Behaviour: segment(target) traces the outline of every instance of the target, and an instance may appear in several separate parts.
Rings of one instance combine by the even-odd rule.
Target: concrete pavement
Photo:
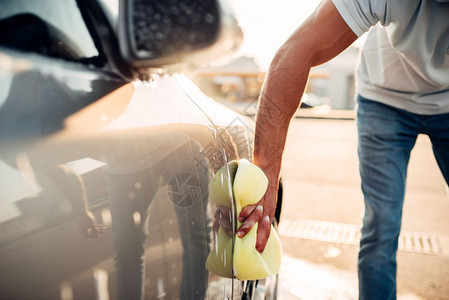
[[[284,248],[284,260],[281,271],[280,299],[357,299],[357,284],[356,265],[358,246],[349,232],[360,227],[363,210],[363,203],[358,172],[356,124],[351,118],[319,119],[303,116],[292,121],[285,150],[282,173],[285,193],[281,221],[280,234]],[[403,220],[403,241],[398,256],[398,299],[449,299],[449,196],[446,185],[434,159],[430,143],[427,137],[420,136],[411,157],[408,174]],[[326,229],[318,228],[317,221],[325,221]],[[343,232],[351,238],[334,238]],[[296,230],[288,230],[295,226]]]

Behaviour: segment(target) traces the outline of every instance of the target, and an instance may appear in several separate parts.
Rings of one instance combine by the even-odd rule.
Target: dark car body
[[[238,299],[251,296],[257,288],[254,283],[219,277],[205,270],[205,261],[212,247],[213,239],[212,229],[214,206],[208,199],[208,185],[216,171],[234,159],[251,158],[252,128],[246,119],[207,97],[185,75],[174,73],[174,67],[162,68],[147,73],[146,80],[136,80],[136,70],[121,54],[115,22],[116,16],[114,1],[48,0],[39,1],[5,0],[0,5],[0,299],[184,299]]]

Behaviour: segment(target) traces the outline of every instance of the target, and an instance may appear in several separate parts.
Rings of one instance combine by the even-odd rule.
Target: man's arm
[[[324,63],[343,51],[356,40],[356,36],[341,17],[331,0],[324,0],[311,16],[294,32],[278,51],[272,61],[260,96],[256,122],[254,153],[254,163],[264,171],[269,181],[269,186],[264,196],[257,205],[249,206],[243,209],[239,216],[239,221],[244,221],[237,233],[239,237],[244,236],[257,221],[258,225],[256,248],[261,254],[264,249],[270,233],[270,226],[274,217],[282,155],[290,121],[298,107],[307,82],[311,67]],[[264,210],[255,207],[262,206]]]

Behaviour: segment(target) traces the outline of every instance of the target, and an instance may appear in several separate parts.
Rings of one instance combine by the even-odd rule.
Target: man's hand
[[[226,232],[229,237],[233,237],[233,230],[231,220],[231,213],[230,208],[225,206],[219,205],[217,205],[214,215],[215,220],[212,228],[214,232],[218,232],[219,227],[223,227],[221,228]]]
[[[259,253],[263,252],[267,243],[270,234],[272,221],[273,221],[276,208],[278,183],[273,184],[269,184],[266,192],[263,198],[257,203],[253,205],[249,205],[243,208],[238,217],[239,221],[243,223],[238,230],[237,235],[241,238],[246,235],[255,224],[258,223],[256,249]]]

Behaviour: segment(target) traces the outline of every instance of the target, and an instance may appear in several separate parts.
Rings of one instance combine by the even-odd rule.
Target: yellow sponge
[[[253,280],[265,278],[278,273],[280,269],[282,249],[279,237],[273,226],[266,247],[261,255],[255,248],[257,234],[257,223],[243,238],[235,237],[233,246],[233,239],[227,235],[225,231],[220,227],[215,237],[215,245],[208,258],[206,264],[206,268],[220,276],[230,278],[234,277],[243,280]],[[235,212],[237,217],[244,206],[257,203],[262,198],[266,191],[268,184],[268,180],[262,170],[244,158],[240,160],[228,162],[228,168],[224,167],[218,171],[210,185],[210,196],[212,201],[218,205],[229,207],[232,200],[228,196],[233,193],[235,201]],[[237,222],[237,227],[241,226],[241,222]]]

